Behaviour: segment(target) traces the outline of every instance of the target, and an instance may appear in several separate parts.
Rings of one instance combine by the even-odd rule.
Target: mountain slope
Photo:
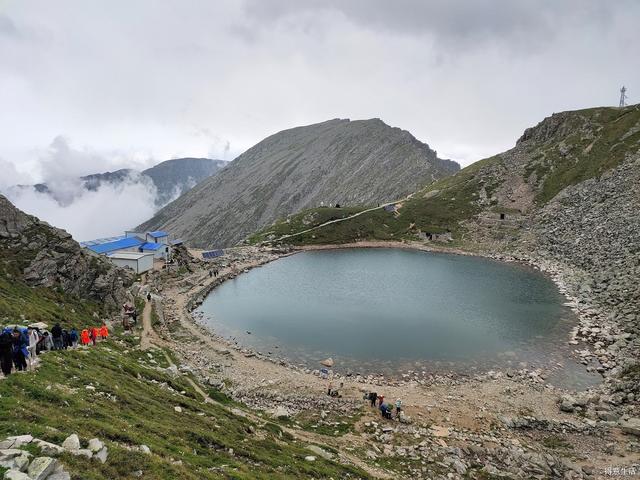
[[[177,197],[185,193],[203,180],[216,173],[227,165],[228,162],[221,160],[215,160],[204,158],[181,158],[162,162],[152,167],[141,172],[143,176],[149,177],[152,181],[158,191],[157,203],[159,206],[164,205],[172,199]]]
[[[628,183],[635,173],[640,145],[640,107],[633,106],[622,109],[612,108],[598,108],[555,114],[526,131],[512,150],[475,163],[452,176],[440,180],[417,192],[394,213],[378,210],[301,235],[285,239],[289,243],[322,243],[347,242],[363,239],[396,239],[419,240],[421,233],[451,232],[455,244],[465,243],[476,248],[480,245],[490,249],[494,243],[515,243],[532,240],[528,229],[550,220],[546,212],[562,210],[557,206],[572,199],[586,188],[593,194],[583,207],[593,210],[599,206],[596,198],[606,194],[600,190],[607,185],[614,199],[625,191],[613,191],[613,187]],[[338,209],[324,209],[321,215],[311,210],[268,228],[253,237],[256,241],[297,233],[302,223],[305,230],[321,223],[328,217],[342,215]],[[631,182],[620,208],[638,202],[636,185]],[[621,171],[626,172],[615,185],[606,180],[619,175]],[[581,232],[586,235],[583,227],[576,226],[576,236]],[[544,238],[536,238],[538,243],[544,242]],[[613,212],[601,212],[613,217]],[[630,218],[630,226],[637,222]]]
[[[454,162],[439,159],[434,151],[405,131],[390,127],[378,119],[355,121],[336,119],[322,123],[286,130],[270,136],[241,155],[219,174],[203,182],[186,194],[160,211],[155,217],[138,228],[145,229],[165,228],[195,246],[226,246],[236,243],[262,226],[270,224],[279,217],[313,206],[336,204],[359,205],[393,200],[437,179],[454,173],[460,167]]]
[[[86,322],[89,313],[120,306],[126,297],[125,287],[132,283],[132,275],[126,271],[115,267],[105,259],[88,254],[64,231],[50,226],[14,207],[5,197],[0,195],[0,294],[0,319],[5,318],[16,321],[22,314],[29,320],[57,320],[84,317]]]

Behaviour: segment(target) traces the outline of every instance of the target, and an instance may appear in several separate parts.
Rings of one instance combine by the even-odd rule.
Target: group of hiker
[[[76,348],[79,344],[83,345],[96,344],[98,339],[106,339],[109,335],[108,327],[104,323],[99,327],[85,328],[79,332],[75,327],[65,329],[57,322],[50,332],[40,326],[45,324],[37,324],[27,327],[14,326],[4,328],[0,333],[0,369],[6,377],[15,369],[15,371],[24,371],[28,369],[28,362],[33,367],[39,354],[44,351],[63,350],[70,348]]]
[[[211,269],[213,270],[209,270],[209,277],[212,278],[216,278],[218,277],[220,272],[219,271],[218,269]]]
[[[387,402],[386,403],[384,395],[380,395],[376,392],[370,392],[365,395],[365,399],[369,401],[372,408],[377,408],[380,412],[382,417],[388,419],[393,419],[394,404]],[[402,403],[401,399],[397,399],[395,403],[395,418],[400,420],[401,416],[402,408]]]

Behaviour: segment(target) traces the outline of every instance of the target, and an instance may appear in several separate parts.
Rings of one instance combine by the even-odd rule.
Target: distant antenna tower
[[[620,98],[619,107],[625,107],[626,105],[626,100],[628,97],[626,96],[626,92],[627,90],[624,84],[620,90]]]

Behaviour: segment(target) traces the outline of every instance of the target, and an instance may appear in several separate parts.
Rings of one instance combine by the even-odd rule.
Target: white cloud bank
[[[38,172],[38,178],[47,185],[49,192],[40,192],[33,188],[25,186],[35,183],[34,177],[18,172],[12,163],[0,160],[0,168],[4,173],[0,178],[0,190],[18,208],[70,233],[78,241],[118,235],[150,218],[156,211],[157,190],[150,180],[135,173],[128,176],[125,181],[116,185],[104,183],[95,191],[87,190],[79,177],[87,174],[98,173],[121,166],[88,149],[78,149],[71,146],[67,139],[57,136],[47,150],[39,157],[34,170]]]
[[[155,211],[155,189],[141,182],[131,181],[117,186],[105,184],[95,191],[84,190],[78,182],[72,201],[63,206],[51,195],[28,189],[8,192],[8,198],[20,209],[72,234],[75,239],[80,241],[123,234],[124,230],[132,228],[151,217]],[[65,194],[70,194],[72,190],[65,190]]]

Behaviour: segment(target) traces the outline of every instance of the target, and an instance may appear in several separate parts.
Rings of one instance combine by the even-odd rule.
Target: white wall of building
[[[145,255],[138,258],[120,258],[116,256],[114,257],[108,257],[111,262],[116,265],[120,267],[128,267],[132,269],[139,274],[153,269],[153,263],[154,255]]]

